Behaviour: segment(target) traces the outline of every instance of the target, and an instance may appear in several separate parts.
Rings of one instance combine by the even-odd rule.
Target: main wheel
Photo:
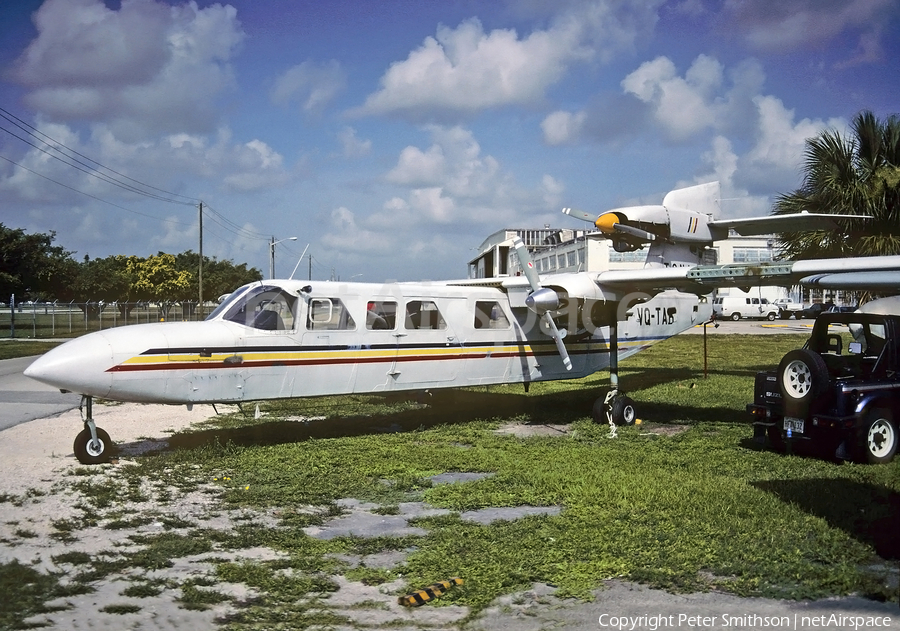
[[[734,312],[733,314],[732,312],[731,319],[734,321],[739,321],[741,318],[741,316],[739,312]]]
[[[617,425],[634,425],[636,418],[636,414],[633,401],[629,396],[622,395],[615,398],[612,403],[611,411],[613,423]]]
[[[778,380],[781,393],[787,402],[807,404],[824,392],[828,382],[828,374],[826,365],[819,355],[807,349],[797,349],[787,353],[781,361],[778,370]]]
[[[882,464],[890,462],[897,451],[898,435],[897,429],[893,421],[891,412],[887,409],[873,409],[868,414],[859,435],[859,461],[871,464]]]
[[[89,465],[106,463],[111,459],[112,455],[113,444],[107,432],[99,427],[96,428],[97,438],[97,442],[92,441],[90,431],[86,428],[81,431],[76,437],[74,441],[73,448],[76,458],[83,464]]]

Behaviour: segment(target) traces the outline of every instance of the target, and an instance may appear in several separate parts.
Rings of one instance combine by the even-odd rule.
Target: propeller
[[[532,259],[524,243],[520,237],[516,236],[513,240],[513,245],[525,275],[532,289],[532,293],[525,300],[526,306],[533,311],[541,316],[545,331],[554,339],[559,353],[567,370],[572,370],[572,363],[563,341],[567,333],[565,329],[559,330],[549,312],[553,310],[558,309],[560,305],[559,297],[554,290],[542,287]]]

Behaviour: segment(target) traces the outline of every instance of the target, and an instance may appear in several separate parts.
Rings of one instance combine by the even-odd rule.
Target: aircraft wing
[[[835,219],[872,219],[866,215],[841,215],[822,213],[810,213],[805,211],[799,213],[740,219],[728,219],[709,221],[708,225],[712,236],[715,240],[727,238],[729,231],[733,230],[741,236],[748,236],[787,232],[797,232],[815,230],[837,230],[839,226]]]
[[[599,272],[593,279],[600,287],[620,291],[641,291],[653,294],[668,289],[673,289],[703,295],[721,287],[748,287],[768,285],[787,286],[801,285],[852,289],[871,288],[875,289],[900,288],[900,256],[877,256],[830,259],[815,259],[799,261],[784,261],[754,264],[705,265],[678,267],[662,267]]]

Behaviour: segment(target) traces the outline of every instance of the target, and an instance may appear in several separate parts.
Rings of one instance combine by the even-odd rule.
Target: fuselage
[[[605,298],[597,286],[587,298],[570,295],[567,307],[554,316],[568,331],[564,341],[572,362],[572,370],[565,369],[553,339],[541,329],[540,318],[523,304],[527,292],[497,285],[443,282],[382,284],[276,280],[248,284],[234,292],[203,322],[169,322],[127,326],[84,335],[48,352],[28,368],[25,375],[67,391],[118,401],[190,404],[244,401],[354,393],[372,393],[536,381],[582,377],[609,367],[610,323],[618,322],[618,355],[620,359],[708,319],[710,304],[694,295],[669,291],[626,309],[604,309]]]

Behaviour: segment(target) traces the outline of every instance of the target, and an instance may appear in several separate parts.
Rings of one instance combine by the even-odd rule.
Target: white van
[[[713,313],[717,319],[730,319],[736,321],[742,318],[764,318],[770,321],[774,320],[779,316],[780,308],[776,305],[770,302],[767,298],[753,297],[745,295],[727,295],[714,298],[713,303]]]

